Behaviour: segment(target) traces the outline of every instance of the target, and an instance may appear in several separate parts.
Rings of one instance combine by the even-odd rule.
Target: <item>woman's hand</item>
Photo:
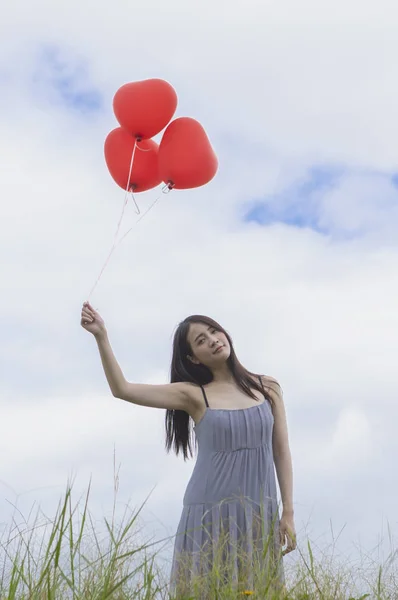
[[[97,311],[93,308],[89,302],[84,302],[81,313],[81,326],[87,331],[91,333],[96,336],[106,333],[106,330],[104,321]]]
[[[288,554],[290,552],[296,549],[297,544],[296,539],[296,535],[293,514],[283,512],[280,521],[280,541],[282,546],[286,545],[286,549],[282,551],[282,555]]]

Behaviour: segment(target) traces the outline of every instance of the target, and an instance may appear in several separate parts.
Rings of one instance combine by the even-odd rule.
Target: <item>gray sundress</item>
[[[279,535],[279,516],[272,446],[272,436],[274,421],[272,410],[267,398],[252,407],[241,409],[210,409],[205,390],[201,387],[207,409],[202,419],[194,429],[198,445],[197,460],[183,499],[183,509],[176,535],[170,581],[170,591],[174,594],[189,593],[193,577],[204,575],[209,581],[213,563],[229,565],[228,581],[243,583],[245,589],[252,590],[258,579],[253,577],[256,565],[264,573],[272,569],[272,580],[283,585],[285,580]]]

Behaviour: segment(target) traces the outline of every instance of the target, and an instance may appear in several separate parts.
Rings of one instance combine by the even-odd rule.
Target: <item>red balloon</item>
[[[139,142],[131,135],[121,128],[116,128],[107,135],[104,147],[105,159],[110,173],[116,183],[122,188],[126,190],[134,146],[137,142],[129,184],[129,190],[136,192],[142,192],[150,189],[160,184],[162,180],[158,172],[158,154],[159,146],[152,140],[143,140]]]
[[[172,118],[176,110],[177,104],[177,96],[173,87],[166,81],[159,79],[149,79],[143,81],[128,83],[119,88],[114,97],[113,104],[114,113],[120,125],[127,131],[135,137],[143,139],[148,139],[153,137],[165,128]]]
[[[215,175],[218,168],[218,160],[202,125],[194,119],[187,117],[181,117],[170,123],[163,135],[159,148],[159,173],[162,180],[177,189],[185,189],[198,187],[207,184]]]

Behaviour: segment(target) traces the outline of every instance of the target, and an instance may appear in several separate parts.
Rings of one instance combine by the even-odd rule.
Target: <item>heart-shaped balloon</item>
[[[177,105],[177,95],[173,87],[166,81],[159,79],[149,79],[136,82],[128,83],[119,88],[114,97],[113,104],[114,113],[120,125],[133,136],[142,139],[147,139],[151,138],[163,130],[171,120],[175,112]]]
[[[126,190],[129,177],[131,162],[135,145],[136,145],[128,189],[134,192],[142,192],[150,189],[160,184],[162,181],[158,171],[158,153],[159,147],[157,143],[152,140],[143,140],[138,142],[134,137],[121,128],[116,128],[108,134],[104,146],[105,160],[110,173],[116,183],[122,188]]]
[[[158,156],[160,177],[164,182],[177,189],[185,189],[198,187],[207,184],[215,175],[218,168],[218,160],[202,125],[194,119],[187,117],[182,117],[176,119],[168,125],[160,143]]]

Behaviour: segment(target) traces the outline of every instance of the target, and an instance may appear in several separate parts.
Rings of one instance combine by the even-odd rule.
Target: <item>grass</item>
[[[173,545],[174,537],[156,541],[143,541],[140,514],[147,500],[137,509],[126,512],[120,523],[115,522],[115,501],[111,519],[104,518],[105,534],[100,535],[89,511],[90,484],[84,497],[74,507],[72,501],[72,486],[69,482],[53,518],[43,517],[40,510],[32,523],[23,518],[23,525],[17,524],[15,517],[0,542],[0,600],[176,600],[170,593],[168,583],[169,573],[163,569],[160,554],[167,545]],[[272,591],[272,573],[262,574],[260,568],[254,589],[236,588],[222,573],[218,558],[213,562],[211,572],[202,580],[198,577],[185,594],[178,596],[178,600],[234,600],[238,598],[300,600],[362,600],[366,598],[381,600],[398,599],[398,584],[396,570],[396,551],[392,551],[387,561],[382,565],[364,553],[361,564],[352,564],[346,559],[336,556],[336,539],[327,550],[321,550],[308,540],[300,540],[293,559],[285,562],[286,591]]]

